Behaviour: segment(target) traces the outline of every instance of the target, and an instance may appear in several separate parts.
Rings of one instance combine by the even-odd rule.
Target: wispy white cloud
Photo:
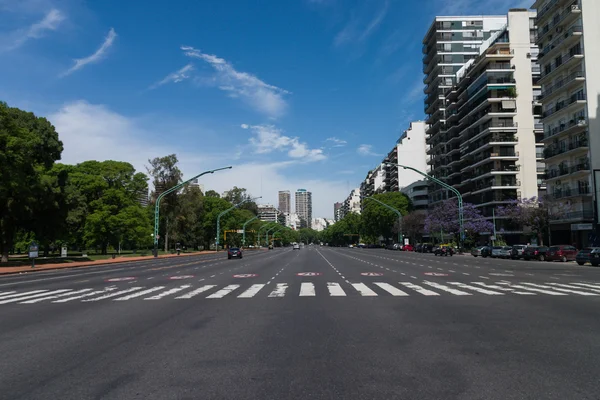
[[[280,117],[286,110],[288,105],[284,96],[291,93],[286,90],[266,83],[254,75],[244,72],[237,71],[228,61],[215,55],[202,53],[200,50],[187,46],[180,47],[184,52],[186,56],[204,61],[212,67],[217,74],[209,80],[203,80],[204,83],[217,86],[219,89],[228,93],[230,97],[240,99],[258,111],[271,117]]]
[[[287,155],[292,158],[304,161],[318,161],[326,159],[322,149],[311,149],[306,143],[302,142],[296,137],[291,137],[284,135],[282,130],[272,125],[255,125],[241,124],[242,129],[249,129],[255,136],[248,140],[257,154],[266,154],[275,151],[287,151]]]
[[[373,146],[369,144],[361,144],[357,149],[357,153],[363,156],[380,156],[380,154],[374,152],[372,149]]]
[[[334,38],[334,45],[338,47],[351,43],[357,42],[363,42],[376,31],[387,15],[389,8],[389,0],[385,0],[382,5],[371,19],[365,22],[363,18],[352,17],[348,23],[344,27]]]
[[[331,147],[342,147],[346,145],[347,143],[347,141],[335,137],[331,137],[326,139],[326,142],[330,142],[332,143]]]
[[[42,19],[26,28],[20,29],[9,34],[4,38],[2,39],[3,45],[1,45],[4,50],[13,50],[23,45],[29,40],[43,38],[48,31],[53,31],[57,30],[59,26],[67,17],[62,12],[57,9],[52,9],[45,14],[45,15]]]
[[[65,76],[70,74],[82,68],[88,64],[98,62],[105,58],[109,49],[113,45],[115,38],[116,40],[117,35],[113,28],[111,28],[108,33],[102,45],[91,55],[87,57],[74,60],[75,64],[68,70],[64,72],[61,76]]]
[[[170,83],[178,83],[190,78],[192,72],[194,68],[192,63],[186,65],[180,69],[168,75],[160,81],[150,86],[150,89],[154,89],[165,84]]]

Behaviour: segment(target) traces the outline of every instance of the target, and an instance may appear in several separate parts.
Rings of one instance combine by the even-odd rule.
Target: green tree
[[[46,118],[38,118],[33,114],[14,108],[10,108],[4,103],[0,103],[0,246],[1,262],[7,262],[9,250],[13,247],[16,232],[20,229],[29,227],[36,222],[36,212],[47,207],[50,200],[43,196],[49,187],[43,181],[43,175],[51,169],[55,161],[59,159],[63,148],[55,129]]]
[[[213,190],[208,190],[205,194],[206,197],[220,198],[221,197],[219,193]]]
[[[394,212],[373,200],[363,199],[362,221],[363,221],[364,234],[373,237],[383,236],[384,238],[388,238],[392,237],[394,233],[397,233],[397,227],[398,215]],[[412,209],[412,203],[406,195],[400,192],[392,192],[373,195],[373,198],[378,200],[400,211],[403,216],[408,214]]]
[[[203,217],[204,209],[204,197],[200,189],[196,186],[187,185],[183,190],[180,195],[179,207],[177,211],[176,226],[177,238],[183,245],[197,249],[204,243]]]

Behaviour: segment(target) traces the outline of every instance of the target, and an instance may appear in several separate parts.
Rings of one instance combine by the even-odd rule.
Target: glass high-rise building
[[[295,196],[295,211],[299,218],[306,223],[306,227],[310,228],[312,223],[312,193],[304,189],[297,189]]]

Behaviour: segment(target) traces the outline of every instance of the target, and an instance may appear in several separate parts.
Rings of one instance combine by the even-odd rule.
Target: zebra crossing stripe
[[[106,294],[102,296],[90,299],[87,299],[81,301],[83,302],[92,302],[99,301],[105,299],[119,296],[123,294],[130,293],[144,288],[142,287],[133,287],[128,289],[119,291],[118,292]]]
[[[473,294],[469,293],[455,289],[449,287],[435,282],[425,281],[423,281],[424,284],[435,288],[444,291],[448,292],[452,294],[460,296],[467,295],[471,295]]]
[[[573,284],[563,284],[551,282],[549,282],[548,285],[563,287],[572,289],[576,289],[581,290],[585,288],[583,288],[578,286],[574,286]],[[600,292],[600,289],[586,288],[585,289],[593,292]]]
[[[18,304],[32,304],[43,301],[67,296],[70,296],[74,294],[79,294],[89,292],[91,289],[88,288],[76,291],[58,294],[34,299],[21,302]]]
[[[31,294],[39,293],[43,292],[47,292],[47,290],[35,290],[31,291],[22,293],[17,293],[8,295],[4,295],[0,297],[0,300],[2,300],[15,297],[23,296]]]
[[[77,296],[67,298],[58,300],[52,301],[52,303],[62,303],[87,297],[104,293],[118,289],[115,287],[108,287],[103,290],[96,291]],[[74,293],[70,293],[68,294],[72,294]]]
[[[598,296],[598,294],[596,293],[584,292],[568,289],[555,287],[544,285],[535,284],[531,283],[527,283],[521,282],[521,284],[537,287],[545,289],[552,289],[561,292],[572,293],[585,296]]]
[[[504,295],[504,293],[494,291],[480,288],[459,282],[448,282],[449,284],[460,287],[461,288],[466,289],[485,294],[490,295]]]
[[[521,295],[536,295],[535,293],[519,291],[516,291],[515,289],[507,287],[503,287],[496,285],[488,285],[483,282],[471,282],[471,283],[488,288],[498,290],[505,291]]]
[[[222,289],[206,297],[207,298],[211,299],[216,298],[221,298],[227,295],[236,289],[240,287],[240,285],[228,285]]]
[[[215,287],[217,285],[206,285],[180,296],[174,298],[177,299],[189,299],[199,294],[211,289]]]
[[[4,292],[0,292],[0,297],[11,294],[15,293],[15,291],[8,291]]]
[[[427,296],[439,296],[439,294],[438,293],[422,287],[418,285],[414,284],[410,282],[399,282],[400,284],[421,294]]]
[[[302,282],[301,285],[299,296],[304,297],[311,296],[316,296],[314,284],[309,282]]]
[[[286,291],[288,286],[287,283],[278,283],[277,285],[276,283],[276,288],[267,296],[269,297],[284,297]]]
[[[381,282],[375,282],[374,284],[379,287],[393,296],[409,296],[408,294],[387,283]]]
[[[164,286],[157,286],[159,287],[155,287],[141,291],[136,292],[125,296],[114,299],[112,300],[115,301],[125,301],[130,299],[133,298],[139,297],[153,292],[164,289]]]
[[[528,287],[520,285],[513,284],[506,282],[498,282],[498,284],[503,285],[509,286],[515,288],[530,291],[542,293],[557,296],[562,296],[567,295],[566,293],[562,293],[554,291],[550,291],[541,289]]]
[[[24,300],[55,294],[71,291],[71,289],[59,289],[61,290],[56,290],[48,292],[49,291],[43,291],[42,293],[30,294],[26,296],[16,297],[11,298],[0,301],[0,304],[4,304],[23,301]]]
[[[574,285],[585,287],[589,288],[600,289],[600,285],[589,284],[583,283],[571,283]]]
[[[191,286],[192,285],[188,284],[186,285],[182,285],[178,287],[173,288],[150,297],[144,298],[144,300],[157,300],[162,299],[162,298],[173,294],[182,291],[191,287]]]
[[[354,283],[350,284],[362,295],[360,296],[377,296],[377,293],[372,290],[366,285],[362,283]]]
[[[327,286],[330,296],[346,296],[346,294],[339,283],[329,282],[327,282]]]
[[[252,284],[251,287],[239,295],[238,298],[251,298],[255,296],[265,285],[266,284]]]

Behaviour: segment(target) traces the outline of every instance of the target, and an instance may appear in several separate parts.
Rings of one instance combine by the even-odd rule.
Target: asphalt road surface
[[[485,259],[466,256],[447,257],[373,249],[354,249],[307,246],[299,250],[285,249],[247,252],[242,260],[227,260],[225,253],[13,276],[0,277],[0,399],[444,399],[600,399],[600,269],[576,264]]]

